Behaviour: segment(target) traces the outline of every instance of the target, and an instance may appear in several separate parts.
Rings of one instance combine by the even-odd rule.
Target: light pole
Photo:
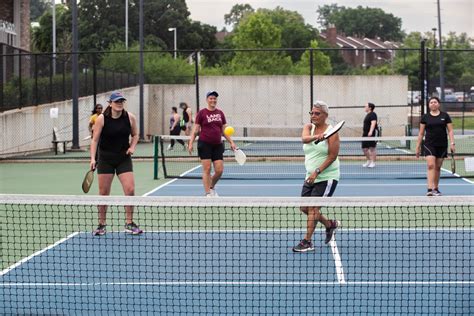
[[[125,0],[125,45],[127,51],[128,49],[128,0]]]
[[[173,31],[174,33],[174,59],[178,58],[177,57],[177,28],[173,27],[175,28],[168,28],[168,31]]]

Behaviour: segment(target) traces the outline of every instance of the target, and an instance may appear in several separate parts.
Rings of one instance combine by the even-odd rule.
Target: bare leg
[[[110,195],[111,186],[114,175],[115,174],[100,174],[98,175],[99,195],[106,195],[104,196]],[[106,223],[106,216],[107,206],[105,205],[99,205],[98,208],[98,217],[99,225],[105,225]]]
[[[122,185],[123,191],[126,196],[134,196],[135,191],[133,190],[135,189],[134,176],[133,172],[126,172],[119,175],[118,176],[119,179]],[[126,218],[126,224],[132,223],[133,221],[133,210],[134,212],[133,206],[128,205],[130,206],[125,206]]]
[[[203,172],[202,170],[202,180],[205,192],[205,193],[209,193],[210,192],[211,182],[211,174],[210,176],[211,168],[211,160],[209,159],[203,159],[205,160],[201,160]]]
[[[369,148],[368,149],[368,154],[369,160],[370,160],[375,163],[376,159],[376,153],[377,155],[376,148],[377,147],[371,147]]]
[[[304,210],[301,210],[308,215],[307,222],[307,230],[306,234],[304,238],[308,241],[310,241],[314,232],[317,222],[321,222],[326,228],[330,228],[331,227],[331,223],[325,216],[321,214],[320,209],[320,207],[309,207]]]
[[[223,173],[224,166],[223,164],[223,160],[217,160],[213,162],[214,168],[214,173],[212,176],[210,188],[214,188],[217,183],[221,177]]]
[[[433,181],[434,187],[432,188],[439,188],[439,184],[440,178],[441,169],[444,159],[445,158],[436,158],[435,167],[434,177]]]
[[[437,186],[435,186],[436,168],[436,160],[435,156],[428,156],[426,157],[427,167],[427,185],[428,189],[433,189]]]

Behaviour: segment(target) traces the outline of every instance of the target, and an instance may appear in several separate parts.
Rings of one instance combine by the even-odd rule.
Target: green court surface
[[[61,195],[84,195],[81,188],[82,181],[90,165],[87,160],[75,162],[63,162],[59,161],[39,162],[0,162],[0,193],[9,194],[38,194]],[[135,160],[133,164],[136,184],[136,195],[143,195],[166,181],[160,174],[160,180],[153,180],[153,162]],[[112,195],[123,195],[122,189],[118,178],[115,178],[112,185]],[[88,195],[98,195],[97,174]]]

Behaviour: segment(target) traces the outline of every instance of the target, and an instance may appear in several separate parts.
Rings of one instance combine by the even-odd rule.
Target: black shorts
[[[302,197],[328,197],[332,196],[337,186],[338,182],[337,180],[328,180],[330,181],[315,182],[317,183],[310,184],[306,183],[306,180],[304,183],[301,194]]]
[[[362,141],[361,146],[364,150],[364,148],[369,148],[376,147],[377,142],[375,141]]]
[[[424,154],[426,156],[434,156],[437,158],[446,158],[447,156],[447,146],[436,146],[427,144],[423,144]]]
[[[198,145],[197,147],[198,151],[198,155],[202,160],[206,159],[210,159],[213,161],[219,160],[223,160],[224,147],[224,143],[216,144],[212,144],[198,140]]]
[[[99,152],[99,155],[97,167],[97,174],[116,174],[118,175],[127,172],[133,172],[132,160],[130,155],[114,153],[106,152]]]

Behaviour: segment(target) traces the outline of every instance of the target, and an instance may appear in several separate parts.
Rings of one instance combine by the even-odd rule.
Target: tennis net
[[[426,163],[424,159],[416,157],[415,153],[417,137],[377,137],[369,139],[377,142],[377,156],[375,168],[366,168],[361,166],[367,161],[360,145],[369,138],[357,137],[341,138],[339,156],[341,163],[341,179],[409,179],[426,178]],[[241,137],[232,138],[238,147],[244,151],[247,157],[246,165],[241,166],[236,163],[228,143],[225,143],[226,149],[224,153],[225,169],[222,178],[233,179],[303,179],[305,174],[303,149],[301,138]],[[158,166],[161,165],[164,176],[170,178],[201,178],[202,171],[197,153],[197,143],[193,146],[194,151],[192,155],[187,152],[186,147],[176,141],[180,140],[187,144],[188,137],[180,136],[156,136],[155,140],[156,148],[154,159],[155,165],[155,179],[157,175]],[[467,169],[464,158],[474,156],[474,135],[460,135],[455,137],[456,145],[456,152],[454,156],[456,168],[453,174],[450,159],[445,160],[441,174],[441,178],[454,178],[459,177],[474,178],[474,171]],[[174,147],[170,147],[172,139],[175,143]]]
[[[474,286],[474,196],[445,197],[315,198],[210,198],[54,196],[0,195],[0,209],[3,226],[0,283],[0,314],[52,314],[59,315],[82,314],[297,314],[424,314],[431,315],[472,314]],[[315,252],[293,253],[292,248],[305,236],[306,216],[300,212],[300,207],[320,205],[329,219],[338,219],[342,224],[328,245],[324,244],[324,230],[319,224],[313,237]],[[145,232],[133,237],[123,232],[124,206],[133,206],[135,220]],[[97,205],[108,205],[106,236],[91,235],[97,221]]]

